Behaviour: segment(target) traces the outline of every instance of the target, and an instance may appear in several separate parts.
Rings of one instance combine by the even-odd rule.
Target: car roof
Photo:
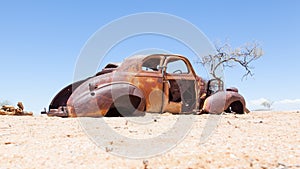
[[[119,70],[124,71],[128,71],[132,72],[137,71],[139,70],[144,60],[150,57],[157,56],[166,56],[164,57],[172,56],[176,56],[180,58],[185,58],[184,56],[175,54],[150,54],[146,55],[135,55],[125,58],[121,65],[120,64]]]
[[[139,60],[141,61],[147,58],[147,57],[156,56],[164,56],[168,57],[169,56],[177,56],[181,58],[186,58],[181,55],[177,54],[149,54],[147,55],[134,55],[129,57],[124,60],[124,62],[128,60],[137,60],[135,61]]]

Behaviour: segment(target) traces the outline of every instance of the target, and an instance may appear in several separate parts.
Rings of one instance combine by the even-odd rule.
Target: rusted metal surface
[[[236,102],[240,102],[245,109],[245,102],[243,97],[233,88],[227,91],[221,91],[211,95],[208,84],[200,77],[196,75],[188,59],[180,55],[158,54],[154,55],[145,55],[126,58],[122,64],[109,64],[101,71],[94,76],[67,86],[56,95],[50,105],[47,114],[51,116],[73,117],[84,116],[96,117],[107,116],[127,116],[144,115],[144,112],[148,112],[159,113],[163,112],[178,113],[193,113],[203,111],[211,112],[213,106],[220,112],[227,110],[231,110],[232,103]]]
[[[232,112],[241,114],[245,112],[246,111],[245,106],[246,106],[244,98],[239,93],[232,91],[220,91],[212,95],[205,99],[204,104],[202,110],[203,110],[210,113],[217,114],[221,113],[224,111],[228,112]]]

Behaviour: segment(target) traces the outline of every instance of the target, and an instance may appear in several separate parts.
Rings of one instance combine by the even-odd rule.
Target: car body
[[[206,112],[211,113],[220,113],[224,111],[230,112],[243,113],[247,110],[244,98],[238,92],[237,88],[231,88],[223,91],[223,81],[212,79],[207,82],[197,75],[188,59],[184,56],[172,54],[152,54],[150,55],[144,55],[132,56],[125,59],[122,64],[108,64],[104,69],[93,76],[69,85],[61,90],[53,99],[49,106],[49,111],[45,113],[50,116],[73,117],[77,117],[81,116],[88,117],[117,116],[135,116],[144,115],[145,112],[156,113],[170,112],[175,114],[200,113]]]

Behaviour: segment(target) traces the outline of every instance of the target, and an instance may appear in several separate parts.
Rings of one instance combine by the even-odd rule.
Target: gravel
[[[118,147],[127,146],[128,150],[133,149],[130,145],[120,144],[119,138],[110,141],[107,146],[97,146],[97,141],[93,140],[93,136],[87,134],[86,129],[82,127],[82,121],[78,118],[64,118],[41,116],[27,117],[29,116],[0,116],[0,168],[97,168],[225,168],[300,168],[300,113],[292,112],[253,112],[243,115],[225,114],[220,116],[202,115],[182,115],[189,119],[190,117],[191,128],[185,137],[180,142],[176,142],[177,138],[167,139],[156,139],[160,145],[174,144],[173,149],[155,154],[151,157],[147,158],[129,158],[116,155],[116,151]],[[140,139],[145,150],[159,148],[156,143],[143,142],[144,139],[160,138],[161,134],[169,131],[181,116],[167,114],[147,114],[143,125],[136,122],[140,118],[101,118],[114,132],[127,138]],[[210,126],[212,131],[204,141],[201,136],[205,135],[204,127]],[[212,118],[216,118],[218,121],[211,126],[207,121]],[[107,133],[107,130],[100,133]],[[101,131],[101,127],[96,131]]]

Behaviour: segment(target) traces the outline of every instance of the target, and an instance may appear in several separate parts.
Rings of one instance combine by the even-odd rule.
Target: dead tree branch
[[[263,51],[259,44],[255,42],[252,43],[248,43],[240,47],[234,49],[227,43],[220,45],[215,45],[217,54],[213,55],[204,56],[200,62],[201,63],[205,66],[209,66],[210,71],[209,69],[211,75],[216,79],[221,80],[221,77],[218,76],[216,72],[219,68],[223,68],[224,69],[227,67],[233,68],[236,64],[241,66],[245,69],[245,73],[242,78],[243,79],[248,76],[252,76],[254,75],[252,71],[253,67],[249,66],[251,65],[249,64],[258,59],[263,55]]]

